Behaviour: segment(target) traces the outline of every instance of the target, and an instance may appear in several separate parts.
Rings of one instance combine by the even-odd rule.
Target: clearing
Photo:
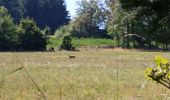
[[[118,87],[118,92],[119,100],[163,100],[168,98],[169,94],[169,90],[153,82],[149,81],[144,87],[140,93],[139,92],[141,87],[144,83],[146,81],[144,77],[144,71],[147,67],[145,65],[149,66],[153,66],[153,60],[155,55],[162,55],[165,57],[170,58],[170,53],[156,52],[141,52],[134,50],[126,50],[100,49],[91,49],[87,50],[82,50],[78,52],[70,52],[66,51],[56,52],[21,52],[14,53],[8,52],[4,53],[0,53],[0,80],[4,80],[0,86],[0,100],[32,100],[43,99],[42,95],[37,89],[23,69],[20,70],[5,77],[6,74],[22,66],[19,62],[19,59],[31,75],[33,79],[44,94],[48,100],[117,100],[117,65],[118,67],[119,76]],[[75,59],[70,59],[69,55],[75,56]]]

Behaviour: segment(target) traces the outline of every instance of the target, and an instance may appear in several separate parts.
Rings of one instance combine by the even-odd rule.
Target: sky
[[[76,1],[78,0],[66,0],[67,10],[69,11],[71,18],[74,18],[76,15],[76,9],[75,11],[76,7]]]

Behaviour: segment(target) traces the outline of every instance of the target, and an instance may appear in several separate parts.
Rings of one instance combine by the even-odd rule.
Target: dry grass
[[[168,96],[170,96],[169,90],[153,82],[148,82],[138,96],[138,93],[145,80],[143,73],[146,67],[143,65],[152,66],[152,61],[154,56],[160,54],[166,57],[170,58],[169,53],[155,52],[138,52],[134,50],[128,51],[129,50],[122,51],[124,50],[102,49],[95,50],[92,50],[76,52],[68,52],[64,51],[60,52],[34,52],[12,53],[9,52],[5,53],[0,53],[0,83],[2,79],[3,80],[5,75],[10,72],[18,68],[22,67],[18,61],[18,59],[21,60],[25,67],[36,83],[43,92],[48,100],[117,100],[117,87],[116,82],[117,80],[116,75],[117,71],[116,64],[116,52],[117,50],[117,58],[119,69],[119,100],[168,100]],[[30,79],[26,73],[22,69],[6,77],[0,89],[0,100],[41,100],[44,98],[42,96]],[[69,58],[69,54],[73,55],[77,58],[73,59]]]

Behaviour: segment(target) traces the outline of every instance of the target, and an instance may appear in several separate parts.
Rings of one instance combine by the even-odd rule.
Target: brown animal
[[[75,59],[75,56],[69,55],[70,60],[71,59]]]

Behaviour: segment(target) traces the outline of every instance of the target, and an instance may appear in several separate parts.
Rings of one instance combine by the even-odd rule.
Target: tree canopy
[[[84,0],[82,0],[78,2],[78,6],[79,6],[77,10],[77,16],[74,21],[73,24],[73,28],[72,35],[80,38],[81,37],[89,38],[90,37],[97,38],[101,37],[105,37],[106,35],[102,29],[100,28],[105,26],[103,25],[105,22],[106,16],[105,11],[106,11],[103,5],[102,5],[100,0],[88,0],[90,1]]]
[[[42,31],[40,32],[40,29],[44,29],[44,33],[48,36],[56,30],[56,36],[61,38],[65,35],[70,35],[74,37],[83,38],[110,38],[110,37],[114,39],[114,46],[130,48],[159,48],[168,49],[170,42],[170,1],[168,0],[103,0],[81,0],[78,2],[77,15],[70,23],[69,20],[68,12],[66,9],[66,5],[64,0],[0,0],[0,5],[6,7],[9,11],[9,15],[7,10],[1,8],[1,13],[3,13],[1,16],[2,20],[0,23],[2,28],[1,32],[3,41],[9,38],[4,38],[3,36],[10,36],[11,40],[13,40],[12,38],[16,38],[15,40],[17,40],[18,33],[15,30],[22,26],[20,22],[21,19],[26,18],[34,20],[32,23],[36,24],[30,29],[36,33],[42,33]],[[30,24],[28,21],[28,27]],[[21,25],[15,25],[19,23]],[[20,32],[24,35],[25,33]],[[22,27],[23,29],[26,27]],[[7,32],[4,30],[8,30]],[[13,44],[13,42],[9,44]]]
[[[35,22],[33,20],[27,19],[23,19],[20,23],[19,25],[14,24],[13,20],[8,11],[5,7],[0,7],[0,51],[13,50],[45,50],[46,48],[46,38],[42,31],[37,27]]]
[[[14,19],[15,22],[19,22],[22,18],[30,18],[34,19],[37,24],[41,29],[44,28],[46,27],[44,26],[49,26],[51,29],[53,31],[63,25],[67,24],[69,21],[68,11],[66,9],[65,1],[63,0],[0,0],[0,4],[1,6],[5,6],[9,11],[11,15]]]
[[[148,47],[153,47],[153,46],[157,47],[160,45],[158,44],[163,44],[164,48],[168,48],[169,42],[170,44],[169,38],[170,34],[169,32],[170,26],[168,22],[170,18],[169,16],[170,6],[169,7],[170,1],[166,0],[110,0],[108,4],[110,9],[111,15],[110,20],[108,26],[109,33],[113,35],[114,34],[118,34],[120,37],[120,34],[136,34],[142,36],[144,39],[145,37],[145,46]],[[122,42],[124,40],[126,40],[122,38]],[[128,43],[129,41],[125,42]],[[119,23],[114,23],[117,22]]]
[[[0,50],[11,50],[16,48],[18,46],[16,46],[18,43],[18,36],[16,32],[16,28],[11,17],[8,13],[7,9],[3,7],[0,7]]]
[[[18,27],[18,31],[20,34],[20,38],[21,46],[23,50],[45,50],[46,48],[46,39],[45,34],[43,34],[40,30],[36,25],[36,24],[33,20],[25,19],[21,21]]]

